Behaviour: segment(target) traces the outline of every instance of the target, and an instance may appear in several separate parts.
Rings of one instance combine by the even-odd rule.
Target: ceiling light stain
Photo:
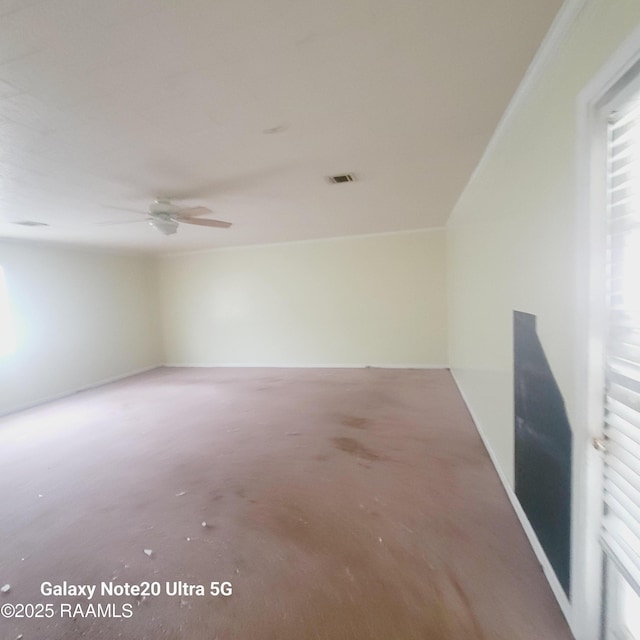
[[[262,132],[269,135],[274,134],[281,133],[287,130],[287,126],[285,125],[280,125],[269,128],[265,129],[264,128]]]

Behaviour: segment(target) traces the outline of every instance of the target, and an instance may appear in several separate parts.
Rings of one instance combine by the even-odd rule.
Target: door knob
[[[592,444],[594,448],[595,449],[600,452],[605,453],[607,452],[606,440],[603,438],[594,437],[592,440]]]

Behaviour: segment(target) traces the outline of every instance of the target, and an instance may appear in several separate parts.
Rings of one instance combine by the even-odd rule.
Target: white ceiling
[[[85,0],[0,0],[0,236],[160,251],[282,241],[442,226],[561,4],[561,0]],[[156,196],[171,196],[187,206],[206,205],[221,219],[234,223],[229,230],[182,225],[175,236],[165,237],[144,222],[144,217],[109,207],[144,210]],[[331,186],[325,176],[353,171],[357,182]],[[28,228],[11,223],[26,220],[46,222],[50,227]],[[141,220],[131,224],[98,224]]]

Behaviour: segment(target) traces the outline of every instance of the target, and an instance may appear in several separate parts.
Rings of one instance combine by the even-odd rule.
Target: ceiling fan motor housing
[[[152,203],[149,207],[149,211],[152,215],[161,214],[165,214],[170,216],[175,214],[179,212],[180,207],[174,204],[168,199],[161,199],[159,198]]]
[[[149,224],[165,235],[171,235],[176,233],[178,228],[178,222],[172,219],[168,213],[152,213],[152,216],[149,220]]]

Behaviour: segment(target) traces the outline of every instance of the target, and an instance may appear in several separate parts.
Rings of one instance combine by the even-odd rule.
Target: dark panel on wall
[[[515,492],[566,594],[570,596],[571,479],[572,459],[572,435],[563,399],[536,331],[536,317],[530,314],[514,311],[514,377],[515,423]]]

